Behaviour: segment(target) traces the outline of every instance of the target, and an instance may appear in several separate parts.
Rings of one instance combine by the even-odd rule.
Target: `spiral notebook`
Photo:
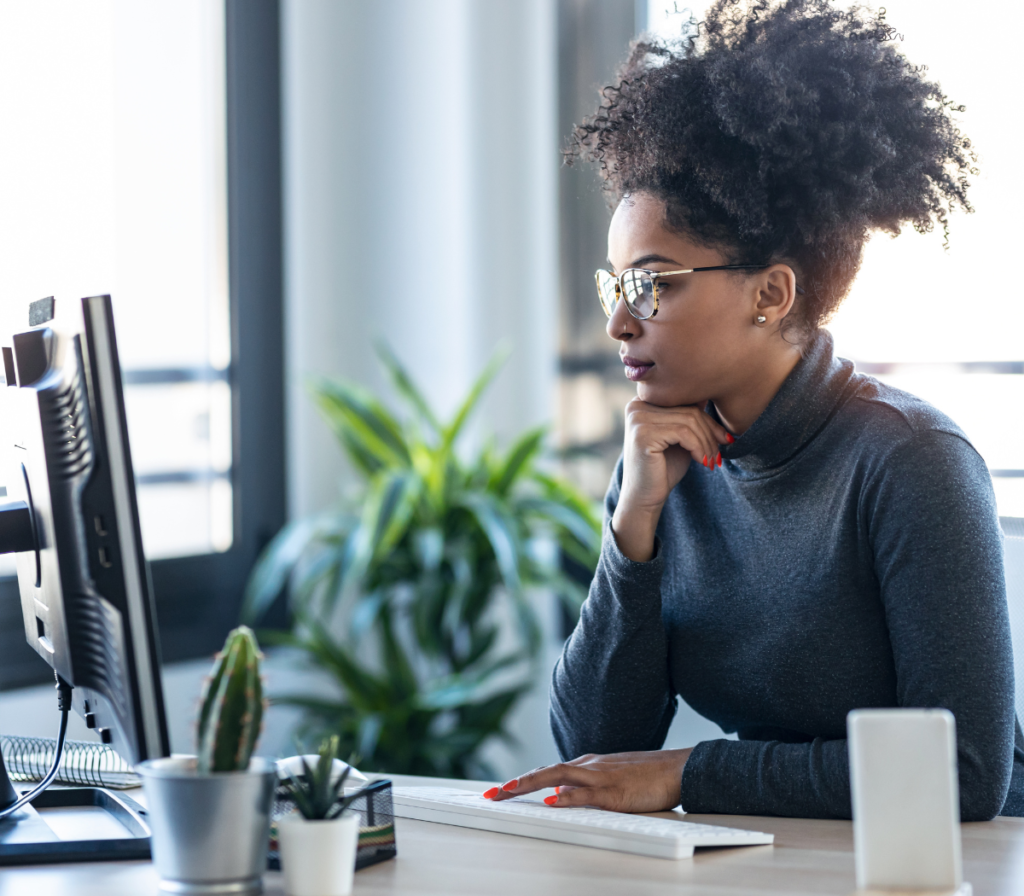
[[[56,779],[57,784],[100,787],[123,790],[139,787],[142,781],[130,765],[105,744],[66,740],[61,766]],[[15,782],[33,782],[41,780],[49,770],[53,762],[56,749],[56,739],[9,736],[0,736],[0,748],[10,779]]]

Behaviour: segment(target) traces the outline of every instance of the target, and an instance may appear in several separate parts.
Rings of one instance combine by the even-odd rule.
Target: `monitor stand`
[[[36,799],[8,818],[0,819],[0,866],[70,862],[150,859],[150,832],[146,820],[146,810],[126,796],[101,788],[86,787],[58,788],[45,789]],[[78,827],[85,821],[87,827],[93,827],[96,811],[102,812],[124,830],[124,836],[107,839],[82,839],[62,838],[46,819],[50,817],[58,829]],[[0,753],[0,809],[12,804],[20,797],[11,783]]]

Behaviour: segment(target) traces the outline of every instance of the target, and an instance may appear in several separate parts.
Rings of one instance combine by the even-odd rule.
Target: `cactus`
[[[252,631],[247,626],[241,626],[229,633],[221,652],[217,654],[211,674],[204,685],[197,725],[198,772],[203,773],[246,770],[260,733],[264,708],[259,665],[262,655]]]

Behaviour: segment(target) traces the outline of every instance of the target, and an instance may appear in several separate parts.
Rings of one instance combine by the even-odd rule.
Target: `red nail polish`
[[[503,785],[501,789],[506,792],[510,792],[518,787],[518,779],[513,779],[515,780],[510,781]]]
[[[493,799],[499,792],[499,787],[493,787],[483,792],[482,796],[487,799]]]
[[[552,806],[556,804],[558,800],[558,796],[553,795],[544,798],[544,803],[550,806]]]
[[[735,438],[732,434],[727,432],[727,440],[729,444],[731,444],[735,443],[736,439]]]
[[[706,467],[708,467],[708,460],[706,455],[705,454],[702,460],[702,464]]]
[[[718,467],[722,467],[722,456],[720,451],[717,456],[716,462]]]
[[[560,787],[558,786],[557,785],[554,789],[556,794],[560,793]]]

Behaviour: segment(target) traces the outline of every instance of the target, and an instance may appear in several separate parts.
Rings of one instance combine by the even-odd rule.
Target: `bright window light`
[[[145,548],[150,559],[226,550],[232,543],[230,346],[228,312],[224,58],[224,3],[211,0],[35,0],[0,4],[0,120],[3,124],[0,235],[0,321],[6,334],[27,325],[27,303],[48,294],[67,304],[87,295],[110,293],[113,299]]]
[[[886,20],[901,37],[897,45],[915,65],[928,65],[927,78],[938,82],[948,97],[967,108],[958,121],[979,155],[980,172],[968,193],[976,213],[950,215],[949,250],[943,250],[941,227],[924,236],[907,227],[897,239],[878,233],[868,242],[863,265],[852,291],[829,327],[835,337],[837,354],[856,360],[860,369],[923,398],[948,414],[966,433],[989,465],[1001,515],[1024,517],[1024,308],[1016,278],[1016,257],[1024,232],[1019,213],[1024,197],[1024,178],[1019,159],[1020,139],[1024,131],[1018,114],[1018,35],[1024,23],[1024,7],[1000,6],[1000,23],[969,39],[952,24],[961,20],[966,6],[952,0],[885,0]],[[649,29],[663,36],[676,35],[689,15],[682,2],[650,0]],[[710,4],[690,4],[698,21]]]

